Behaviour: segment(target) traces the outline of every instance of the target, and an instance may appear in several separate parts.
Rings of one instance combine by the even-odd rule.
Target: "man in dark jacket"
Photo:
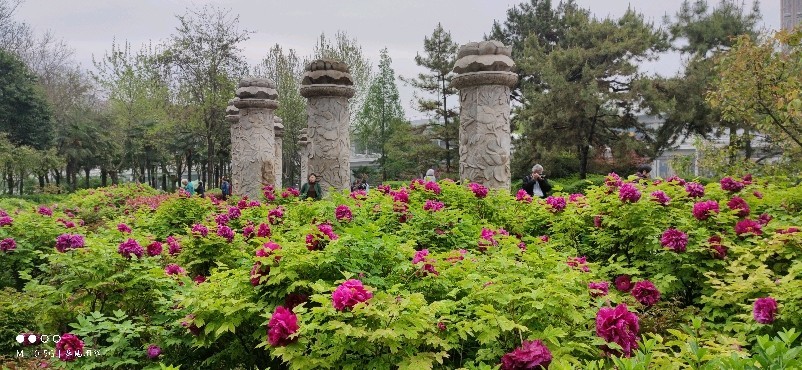
[[[532,167],[532,173],[524,178],[522,188],[531,196],[536,197],[545,198],[552,188],[551,186],[543,175],[543,168],[539,163]]]

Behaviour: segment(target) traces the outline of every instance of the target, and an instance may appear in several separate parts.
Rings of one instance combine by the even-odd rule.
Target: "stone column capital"
[[[458,75],[451,81],[451,86],[455,88],[461,88],[480,85],[501,85],[511,87],[517,83],[517,74],[511,72],[515,65],[511,57],[511,48],[498,41],[490,40],[479,42],[470,42],[459,49],[453,70]]]
[[[346,64],[332,59],[321,59],[310,62],[306,67],[301,83],[300,94],[304,97],[308,98],[320,96],[342,96],[349,98],[354,96],[353,80],[349,70]]]
[[[515,86],[518,80],[518,75],[512,72],[494,71],[484,71],[480,72],[470,72],[457,75],[452,80],[450,85],[454,88],[460,89],[473,86],[484,85],[500,85],[510,87]]]

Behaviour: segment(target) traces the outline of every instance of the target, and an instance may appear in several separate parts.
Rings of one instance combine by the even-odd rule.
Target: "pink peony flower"
[[[552,356],[549,350],[540,339],[533,341],[523,341],[520,347],[504,355],[501,359],[501,369],[504,370],[543,369],[548,369],[552,360]]]
[[[268,219],[271,225],[272,224],[278,224],[283,219],[284,211],[284,207],[280,206],[274,209],[273,209],[268,212]]]
[[[181,323],[181,326],[187,328],[190,333],[195,336],[198,336],[201,332],[199,327],[194,323],[195,315],[193,314],[188,314]]]
[[[690,182],[685,185],[685,189],[688,196],[692,198],[696,198],[704,196],[705,191],[704,186],[698,183],[694,182]]]
[[[772,324],[775,320],[775,316],[777,312],[777,303],[775,299],[771,297],[765,297],[756,299],[753,306],[753,317],[758,323],[765,324]]]
[[[607,295],[609,291],[609,283],[606,281],[599,282],[588,282],[588,288],[592,297],[598,297]]]
[[[752,174],[747,174],[742,177],[742,183],[746,185],[748,185],[752,184],[753,177]]]
[[[599,228],[603,227],[602,226],[602,216],[600,215],[595,215],[593,220],[594,226],[594,227]]]
[[[146,249],[148,256],[152,256],[150,257],[156,256],[161,254],[163,250],[162,243],[158,242],[159,241],[154,241],[147,246]]]
[[[78,337],[70,333],[61,335],[60,340],[56,344],[56,352],[59,359],[63,361],[70,362],[83,355],[84,343]]]
[[[551,207],[551,211],[556,213],[562,211],[566,206],[566,199],[562,197],[548,196],[545,203]]]
[[[241,216],[241,210],[237,207],[229,207],[227,213],[228,217],[232,220],[237,219]]]
[[[778,234],[792,234],[800,231],[800,229],[796,227],[789,227],[787,228],[781,229],[777,229],[776,232]]]
[[[70,234],[66,233],[57,237],[56,244],[56,248],[58,251],[63,253],[70,249],[82,248],[85,244],[84,236],[77,234]]]
[[[755,235],[762,235],[762,228],[761,224],[753,220],[749,219],[744,219],[737,222],[735,226],[735,231],[736,235],[741,236],[744,234],[751,233]]]
[[[487,188],[481,184],[477,183],[470,183],[468,186],[471,191],[473,192],[476,197],[481,199],[486,197],[488,193],[488,188]]]
[[[363,200],[367,199],[367,192],[364,190],[355,190],[350,193],[350,197],[353,199],[358,200]]]
[[[478,249],[482,252],[486,251],[488,246],[495,246],[499,243],[494,239],[495,233],[492,229],[486,228],[483,227],[480,235],[480,239],[478,243]]]
[[[7,215],[3,215],[5,216],[0,216],[0,227],[11,225],[13,222],[13,218]]]
[[[435,212],[442,210],[444,208],[444,204],[441,202],[434,200],[428,199],[424,205],[423,209],[428,211]]]
[[[270,237],[272,233],[269,225],[265,223],[260,223],[257,230],[257,236],[260,237]]]
[[[42,215],[47,216],[52,216],[53,211],[52,210],[52,209],[42,205],[43,206],[39,206],[37,212]]]
[[[205,276],[201,275],[197,275],[193,280],[196,284],[200,284],[206,281],[207,278]]]
[[[623,202],[629,202],[633,203],[638,201],[641,197],[641,194],[636,185],[631,183],[625,183],[619,186],[619,199]]]
[[[590,271],[588,266],[587,265],[587,260],[586,256],[581,256],[583,257],[569,257],[567,263],[569,267],[581,269],[584,272],[588,272]]]
[[[367,301],[373,296],[371,292],[366,290],[365,289],[361,281],[354,279],[350,279],[338,286],[332,294],[332,302],[335,309],[341,311],[354,306],[358,303]]]
[[[215,222],[219,225],[226,225],[229,223],[230,219],[228,215],[228,214],[223,213],[225,214],[219,214],[215,216]]]
[[[264,243],[262,247],[258,249],[255,253],[255,257],[267,257],[273,255],[273,252],[282,249],[280,245],[272,241],[267,241],[269,242]],[[276,256],[275,258],[276,262],[280,260],[280,256]]]
[[[4,252],[8,252],[12,250],[16,249],[16,241],[12,238],[6,238],[1,240],[0,241],[0,251]]]
[[[763,198],[763,194],[762,193],[758,191],[754,191],[753,194],[756,198],[761,199]]]
[[[415,253],[412,260],[412,264],[417,264],[417,263],[425,261],[429,253],[428,249],[422,249],[424,250],[416,251]]]
[[[337,205],[335,212],[335,216],[338,221],[343,221],[350,222],[352,219],[352,212],[350,208],[346,205],[339,205],[338,207]]]
[[[736,215],[739,217],[744,217],[748,216],[750,212],[750,208],[744,199],[737,196],[733,196],[727,204],[728,208],[734,211],[737,211]]]
[[[529,203],[533,202],[532,201],[532,197],[523,189],[519,189],[519,190],[516,194],[516,200],[519,201]]]
[[[253,224],[248,223],[250,224],[248,224],[242,228],[242,234],[245,239],[248,240],[256,236],[256,233]]]
[[[128,225],[124,223],[121,223],[117,225],[117,230],[123,233],[127,233],[129,234],[133,231],[132,230]]]
[[[708,243],[712,251],[713,257],[717,259],[725,259],[727,255],[727,248],[721,244],[721,237],[717,235],[713,235],[708,239]]]
[[[409,203],[409,194],[406,188],[403,187],[397,191],[393,193],[393,198],[394,202],[407,203]]]
[[[265,266],[260,262],[256,262],[253,266],[250,272],[250,281],[252,286],[256,286],[260,285],[262,281],[262,277],[268,276],[270,270],[270,266]]]
[[[317,227],[320,232],[321,233],[326,236],[331,240],[337,240],[339,236],[335,233],[334,233],[332,225],[325,223],[321,224],[318,224]]]
[[[272,315],[268,325],[268,341],[272,347],[285,346],[295,341],[298,338],[289,338],[299,330],[298,319],[296,315],[290,310],[282,306],[277,306]]]
[[[650,194],[651,198],[651,200],[655,201],[661,205],[665,206],[668,205],[671,200],[671,199],[665,192],[658,190],[656,191],[655,191]]]
[[[647,280],[636,282],[631,292],[633,296],[637,301],[646,306],[651,306],[655,304],[659,301],[660,297],[660,293],[657,289],[653,283]]]
[[[607,307],[602,307],[597,314],[596,319],[596,334],[606,341],[618,344],[623,349],[623,355],[627,357],[631,356],[634,349],[637,349],[637,342],[639,334],[639,321],[637,315],[628,311],[626,304],[622,303],[613,308]]]
[[[628,275],[620,275],[614,280],[614,284],[617,290],[621,291],[622,292],[630,292],[633,286],[632,282],[631,281],[631,277]]]
[[[152,344],[148,346],[147,353],[148,358],[153,359],[154,359],[158,358],[161,353],[161,348],[156,345]]]
[[[378,185],[377,188],[377,190],[383,194],[389,194],[392,190],[390,186],[388,185]]]
[[[744,184],[729,177],[725,177],[720,180],[720,185],[722,190],[733,192],[738,192],[744,188]]]
[[[574,194],[570,194],[568,200],[571,203],[578,203],[585,200],[585,196],[583,194],[579,193],[572,193]]]
[[[441,321],[437,323],[437,327],[440,332],[448,330],[444,322]]]
[[[136,256],[137,258],[141,258],[143,254],[143,249],[135,239],[129,237],[129,239],[119,244],[118,249],[118,253],[127,259],[129,259],[133,256]]]
[[[762,226],[766,226],[773,218],[772,216],[766,213],[762,213],[758,218],[758,220],[757,220]]]
[[[168,245],[168,253],[173,256],[179,254],[181,251],[181,246],[178,241],[173,235],[167,237],[166,242]]]
[[[686,248],[688,241],[688,235],[681,231],[673,228],[668,228],[670,229],[665,230],[661,237],[660,241],[662,246],[671,249],[677,253],[684,252]]]
[[[616,188],[617,188],[623,184],[623,182],[620,177],[620,176],[615,173],[610,173],[606,176],[605,181],[605,185],[612,190]]]
[[[711,215],[719,213],[719,206],[717,201],[713,200],[709,200],[705,201],[694,203],[692,213],[695,218],[699,220],[704,220],[708,219]]]
[[[686,185],[686,181],[683,179],[675,175],[670,177],[669,178],[665,180],[670,183],[672,182],[676,182],[678,185],[682,186]]]
[[[225,225],[218,225],[217,231],[217,235],[222,237],[226,239],[229,243],[233,241],[235,235],[232,229],[229,227]]]
[[[437,195],[441,194],[441,188],[438,183],[429,181],[430,182],[426,182],[424,187],[426,191],[430,191]]]
[[[175,275],[182,275],[186,273],[186,270],[185,270],[177,264],[171,263],[166,266],[164,270],[166,274],[166,275],[170,276]]]
[[[432,263],[436,261],[427,257],[429,253],[428,249],[422,249],[424,250],[417,251],[413,257],[412,262],[413,265],[423,262],[425,264],[421,268],[426,276],[429,273],[436,275],[440,275],[435,269]]]
[[[194,236],[200,235],[202,237],[206,237],[208,234],[208,228],[205,226],[201,224],[196,224],[192,227],[191,231]]]

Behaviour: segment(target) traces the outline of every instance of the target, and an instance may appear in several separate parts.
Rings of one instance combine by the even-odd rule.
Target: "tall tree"
[[[300,95],[300,83],[304,68],[304,64],[293,49],[283,50],[280,45],[276,44],[268,52],[266,56],[254,69],[255,75],[269,78],[275,82],[277,87],[279,107],[274,114],[282,119],[284,127],[282,147],[283,175],[283,183],[288,184],[301,183],[300,174],[300,157],[298,143],[301,129],[305,128],[307,124],[306,107],[306,99]]]
[[[798,161],[802,154],[802,29],[793,33],[779,32],[772,37],[756,42],[746,35],[739,37],[732,49],[717,58],[716,67],[718,75],[706,99],[715,107],[721,110],[725,119],[742,120],[766,135],[768,139],[779,143],[786,155]]]
[[[188,159],[192,159],[193,153],[204,152],[207,158],[203,158],[206,183],[217,183],[215,176],[218,163],[217,144],[223,142],[230,142],[230,134],[225,123],[225,109],[238,81],[247,71],[247,64],[240,48],[241,43],[249,39],[250,31],[239,29],[239,16],[233,16],[230,11],[207,5],[200,9],[190,9],[183,15],[177,16],[179,23],[175,33],[171,36],[167,49],[163,55],[163,59],[167,66],[171,67],[179,85],[181,103],[191,106],[195,121],[200,123],[205,147],[188,153]]]
[[[16,145],[25,145],[44,150],[52,144],[53,128],[50,109],[45,99],[44,92],[36,85],[36,78],[22,61],[15,56],[3,50],[0,50],[0,132],[6,132],[10,141]]]
[[[456,107],[448,105],[448,97],[453,96],[458,92],[449,84],[454,76],[452,70],[455,62],[458,45],[452,39],[450,32],[445,31],[439,22],[430,37],[424,37],[424,55],[416,54],[415,61],[417,65],[425,68],[427,72],[419,73],[417,77],[403,80],[426,94],[434,95],[434,98],[428,97],[417,97],[418,111],[430,114],[434,118],[429,122],[432,128],[433,138],[443,142],[446,147],[442,157],[446,164],[446,172],[452,173],[452,160],[458,152],[458,113]]]
[[[617,141],[629,139],[625,131],[632,130],[643,135],[649,132],[635,118],[642,101],[640,89],[643,85],[637,66],[641,61],[654,57],[668,48],[667,35],[655,29],[653,25],[644,21],[643,16],[630,10],[618,19],[597,20],[585,9],[574,9],[565,12],[563,16],[569,30],[560,44],[555,45],[533,37],[527,39],[523,55],[518,64],[526,73],[537,76],[537,82],[524,88],[524,105],[517,111],[523,124],[525,143],[515,152],[526,155],[541,145],[549,149],[575,148],[580,164],[579,173],[581,179],[586,177],[591,148],[613,147]]]
[[[382,168],[388,179],[403,180],[413,178],[421,178],[429,168],[436,168],[439,164],[442,150],[430,140],[422,139],[428,137],[426,125],[412,126],[408,121],[397,119],[390,121],[391,132],[385,144],[386,159]]]
[[[654,86],[662,98],[649,100],[654,103],[653,110],[659,112],[665,120],[656,134],[656,146],[658,152],[675,145],[677,141],[694,134],[706,137],[720,134],[722,129],[730,131],[730,145],[739,145],[740,140],[736,135],[737,130],[743,126],[736,122],[725,120],[720,111],[711,107],[704,99],[704,95],[710,88],[715,75],[713,59],[720,53],[730,49],[736,37],[740,35],[747,35],[751,38],[756,38],[758,33],[755,26],[761,17],[757,0],[753,4],[751,10],[747,9],[741,1],[729,0],[722,0],[714,7],[706,0],[684,1],[673,18],[667,17],[663,20],[669,27],[674,50],[678,51],[688,58],[683,72],[678,76],[654,79]],[[750,149],[748,142],[742,142],[746,149]]]
[[[387,157],[385,146],[391,134],[392,125],[390,123],[395,120],[403,120],[403,111],[401,107],[398,89],[396,83],[395,73],[391,66],[392,60],[386,47],[380,51],[379,73],[372,80],[365,102],[357,115],[355,130],[355,136],[357,140],[357,148],[364,148],[366,152],[380,152],[379,164],[382,169],[382,180],[387,180],[386,161]]]
[[[349,109],[351,113],[350,119],[350,123],[352,130],[356,121],[356,112],[359,112],[363,104],[368,91],[373,72],[370,60],[365,56],[361,46],[356,38],[351,38],[343,31],[338,31],[335,35],[333,39],[329,39],[326,35],[322,33],[313,49],[313,59],[327,58],[341,61],[348,65],[354,84],[355,94],[350,100],[349,105]]]

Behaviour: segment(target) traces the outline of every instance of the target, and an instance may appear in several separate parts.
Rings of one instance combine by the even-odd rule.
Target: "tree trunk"
[[[579,151],[580,166],[579,173],[579,179],[586,179],[588,168],[588,160],[590,147],[587,145],[582,145],[578,147]]]
[[[61,185],[61,170],[60,168],[58,169],[54,169],[54,177],[56,184],[57,187]]]
[[[45,177],[47,176],[42,175],[38,175],[38,180],[40,189],[44,189],[45,185]]]
[[[167,180],[168,172],[164,163],[162,163],[161,166],[162,175],[161,177],[162,183],[161,187],[163,191],[167,191]]]
[[[205,165],[204,176],[203,176],[205,184],[211,183],[211,176],[214,172],[215,154],[215,142],[213,139],[212,135],[207,135],[207,157]],[[270,124],[272,125],[272,121]]]
[[[87,167],[84,168],[85,176],[85,188],[88,189],[90,188],[90,174],[91,168]]]
[[[6,173],[7,175],[7,194],[13,195],[14,191],[14,180],[13,171],[9,166]]]
[[[19,195],[22,195],[24,190],[24,182],[26,175],[25,177],[24,169],[20,169],[19,178],[19,184],[18,188],[19,192]]]
[[[105,167],[101,167],[101,185],[102,187],[106,187],[107,185],[107,180],[108,172]]]
[[[191,181],[192,173],[192,153],[190,150],[187,155],[187,162],[188,176],[187,180],[190,181]]]
[[[116,170],[108,170],[110,179],[111,177],[112,185],[117,185],[119,184],[118,171]]]

